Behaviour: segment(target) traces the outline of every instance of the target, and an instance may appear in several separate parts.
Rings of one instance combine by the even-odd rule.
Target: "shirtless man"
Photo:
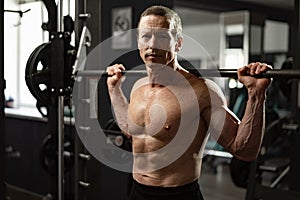
[[[133,176],[134,182],[130,197],[131,200],[156,199],[180,199],[184,200],[203,199],[197,181],[200,175],[201,159],[208,134],[209,133],[228,151],[240,160],[251,161],[256,159],[262,139],[264,130],[264,107],[266,95],[266,90],[271,81],[267,79],[257,79],[247,75],[260,74],[272,68],[267,65],[259,62],[250,64],[237,70],[239,81],[244,84],[248,91],[248,100],[244,116],[241,121],[228,109],[223,93],[213,81],[197,77],[180,66],[177,60],[177,52],[181,49],[183,41],[181,21],[178,15],[170,9],[160,6],[151,6],[142,13],[139,21],[137,38],[140,55],[145,64],[148,76],[137,81],[132,89],[129,104],[121,89],[122,81],[122,71],[126,68],[120,64],[116,64],[107,68],[107,72],[110,76],[107,80],[108,89],[116,119],[121,130],[132,139],[134,161],[133,166]]]

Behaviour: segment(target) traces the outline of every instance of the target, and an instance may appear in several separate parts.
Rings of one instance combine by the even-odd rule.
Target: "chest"
[[[199,106],[197,105],[190,104],[191,98],[195,98],[190,95],[183,89],[178,88],[174,89],[166,87],[155,87],[157,88],[142,87],[134,92],[131,97],[128,112],[129,121],[129,125],[133,132],[140,132],[146,129],[157,132],[164,128],[164,130],[168,130],[169,127],[174,127],[180,123],[181,117],[187,113],[194,113],[192,112],[195,108],[192,106]]]
[[[168,89],[164,88],[142,88],[138,90],[131,96],[129,110],[129,115],[132,121],[141,126],[144,126],[150,123],[151,119],[164,117],[166,117],[162,115],[172,116],[176,116],[178,112],[179,107],[176,98]]]

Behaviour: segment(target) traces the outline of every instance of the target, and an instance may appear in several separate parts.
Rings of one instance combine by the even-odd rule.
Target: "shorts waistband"
[[[171,192],[171,193],[178,192],[191,191],[199,189],[198,179],[190,183],[188,183],[184,185],[172,187],[153,186],[145,185],[140,183],[135,180],[133,180],[133,186],[136,189],[145,193],[145,192],[153,194],[153,193],[158,192],[162,192],[166,193]]]

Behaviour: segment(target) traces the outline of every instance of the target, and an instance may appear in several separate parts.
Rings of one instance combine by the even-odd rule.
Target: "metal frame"
[[[86,162],[90,160],[91,158],[87,151],[81,143],[79,136],[76,133],[74,136],[74,174],[73,182],[72,182],[74,189],[74,200],[87,200],[87,195],[86,190],[90,187],[90,183],[86,179]],[[87,0],[76,0],[75,5],[75,41],[77,52],[77,56],[76,60],[74,64],[74,69],[73,74],[81,63],[84,62],[84,58],[81,57],[85,55],[88,46],[85,42],[90,42],[91,38],[91,34],[86,26],[86,20],[92,16],[87,12]],[[76,109],[75,110],[75,117],[81,112],[88,112],[85,110],[80,110],[85,106],[75,104]],[[73,91],[73,98],[79,99],[82,94],[79,94],[75,91]]]
[[[58,103],[57,108],[58,110],[57,115],[58,131],[57,129],[58,137],[58,200],[63,200],[64,198],[64,96],[60,95],[56,98],[58,98]],[[57,31],[59,34],[64,32],[63,10],[63,0],[59,0],[57,8],[58,12]],[[59,78],[59,83],[62,85],[59,85],[59,89],[63,89],[64,77],[64,66],[63,51],[60,51],[61,55],[60,55],[59,59],[54,58],[57,61],[56,64],[61,64]],[[63,40],[59,40],[59,44],[62,48],[63,46]],[[53,78],[54,76],[50,77]]]
[[[5,31],[0,31],[0,102],[1,100],[0,107],[0,164],[0,200],[4,200],[6,195],[5,176],[5,170],[6,166],[5,157],[5,126],[4,122],[5,118],[4,109],[4,104],[3,102],[5,101],[4,94],[5,85],[4,74],[4,32]],[[0,30],[4,30],[4,1],[0,1]]]
[[[52,167],[57,167],[57,172],[56,176],[49,175],[49,192],[53,195],[55,199],[62,200],[64,199],[64,91],[64,82],[65,84],[64,75],[65,70],[64,53],[65,49],[64,42],[65,44],[64,31],[63,0],[59,0],[56,6],[55,0],[42,0],[47,9],[48,13],[48,23],[43,26],[49,33],[49,38],[51,42],[50,51],[51,56],[50,59],[51,66],[50,81],[50,95],[51,103],[48,107],[48,124],[49,132],[54,138],[55,143],[57,146],[58,161],[57,166],[49,166]]]

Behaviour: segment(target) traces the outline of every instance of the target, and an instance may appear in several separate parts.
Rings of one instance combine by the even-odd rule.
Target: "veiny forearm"
[[[264,114],[265,100],[266,96],[264,90],[263,92],[259,91],[248,91],[248,100],[244,116],[241,122],[238,127],[237,134],[235,139],[231,145],[231,149],[233,150],[234,155],[238,158],[242,160],[249,161],[253,160],[257,157],[258,153],[262,140],[264,132],[265,124],[265,118]]]

